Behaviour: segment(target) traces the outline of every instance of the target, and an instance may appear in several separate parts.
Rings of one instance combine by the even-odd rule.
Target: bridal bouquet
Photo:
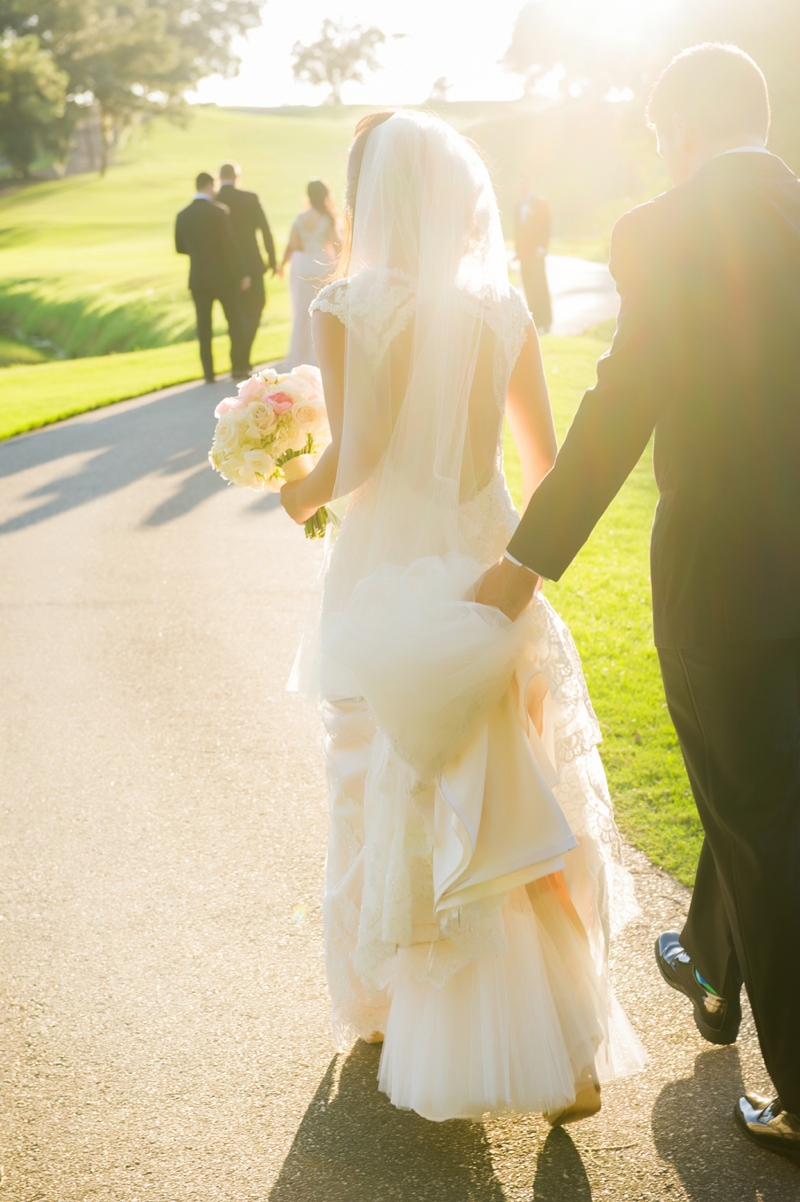
[[[240,384],[237,397],[223,399],[215,410],[217,424],[209,458],[212,467],[234,485],[260,490],[279,491],[283,483],[301,479],[311,471],[330,438],[319,369],[303,365],[284,375],[269,368]],[[317,538],[324,534],[329,514],[323,506],[305,524],[306,537]]]

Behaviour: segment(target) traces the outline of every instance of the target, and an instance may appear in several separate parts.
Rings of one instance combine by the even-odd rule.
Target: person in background
[[[257,231],[261,231],[264,250],[270,271],[275,274],[276,260],[274,241],[266,214],[257,194],[242,190],[238,187],[242,171],[237,163],[230,161],[221,165],[219,175],[221,183],[217,199],[229,209],[234,236],[245,267],[251,279],[251,284],[241,298],[241,305],[249,364],[253,341],[257,333],[266,301],[264,275],[267,269],[258,242]]]
[[[323,179],[313,179],[307,187],[308,206],[296,219],[292,227],[280,271],[281,276],[287,262],[291,260],[290,293],[293,325],[289,352],[283,364],[283,370],[288,371],[302,364],[316,365],[317,361],[312,340],[309,307],[322,286],[330,277],[340,249],[340,231],[339,216],[331,197],[329,185]]]
[[[552,311],[550,294],[545,268],[545,261],[552,230],[551,209],[545,200],[535,195],[528,180],[522,180],[521,199],[515,209],[515,239],[523,286],[528,305],[538,331],[546,332],[552,323]]]
[[[250,287],[251,281],[235,241],[228,209],[215,200],[214,177],[202,171],[196,178],[196,192],[192,203],[177,215],[175,229],[176,252],[190,257],[189,287],[195,304],[200,354],[205,381],[212,384],[215,379],[212,348],[212,313],[214,301],[219,300],[223,307],[229,331],[232,374],[234,380],[248,379],[247,341],[244,337],[240,298]]]

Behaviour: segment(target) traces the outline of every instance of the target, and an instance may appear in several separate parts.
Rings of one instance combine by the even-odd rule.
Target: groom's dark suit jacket
[[[218,295],[234,288],[247,273],[235,240],[227,207],[209,200],[196,198],[177,215],[175,227],[175,244],[177,253],[190,256],[189,288],[194,292],[209,292]]]
[[[652,533],[651,556],[655,641],[661,648],[686,648],[716,643],[800,637],[800,182],[779,158],[764,153],[737,151],[712,159],[687,183],[624,215],[613,232],[610,265],[622,301],[617,330],[610,352],[599,361],[597,385],[585,395],[553,468],[533,496],[508,552],[542,576],[559,579],[638,460],[655,428],[654,467],[660,494]]]
[[[251,277],[262,276],[266,269],[258,244],[257,229],[261,231],[270,268],[274,270],[276,266],[275,248],[271,230],[265,213],[257,194],[241,190],[231,184],[224,184],[218,191],[218,201],[224,204],[229,209],[232,227],[240,255]]]

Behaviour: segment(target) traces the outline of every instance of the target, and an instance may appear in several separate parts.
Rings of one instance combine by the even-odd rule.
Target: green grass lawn
[[[195,110],[186,128],[156,122],[125,150],[105,177],[85,174],[9,190],[0,195],[0,320],[56,344],[70,357],[159,347],[193,336],[194,314],[187,288],[188,260],[173,251],[174,214],[192,199],[194,176],[201,170],[215,171],[225,158],[237,158],[244,170],[242,186],[260,193],[282,255],[291,223],[303,204],[305,184],[315,176],[328,176],[339,199],[346,150],[361,109],[281,116],[204,107]],[[288,318],[286,284],[276,279],[268,282],[271,316],[277,321]]]
[[[650,859],[688,885],[692,883],[702,835],[674,731],[666,707],[652,635],[648,554],[650,525],[658,496],[648,450],[561,582],[546,584],[545,594],[568,623],[581,653],[591,695],[605,739],[601,749],[620,828]],[[559,441],[563,439],[583,391],[595,382],[595,362],[608,343],[590,337],[572,338],[544,337],[542,343]],[[521,503],[520,467],[509,436],[506,448],[506,470],[516,502]]]
[[[0,439],[54,422],[73,415],[175,384],[197,379],[201,373],[197,344],[193,340],[150,350],[51,362],[37,366],[13,366],[0,371]],[[286,320],[261,327],[254,344],[254,362],[264,362],[282,357],[288,344],[289,326]],[[220,375],[230,370],[229,345],[226,335],[214,338],[215,367]]]

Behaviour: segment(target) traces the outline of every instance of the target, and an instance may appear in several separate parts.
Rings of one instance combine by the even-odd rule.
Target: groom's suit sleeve
[[[622,217],[613,231],[609,265],[622,301],[612,348],[597,363],[597,383],[584,396],[554,465],[534,494],[508,547],[508,554],[543,577],[559,580],[642,455],[670,392],[670,345],[677,332],[669,263],[652,202]]]

